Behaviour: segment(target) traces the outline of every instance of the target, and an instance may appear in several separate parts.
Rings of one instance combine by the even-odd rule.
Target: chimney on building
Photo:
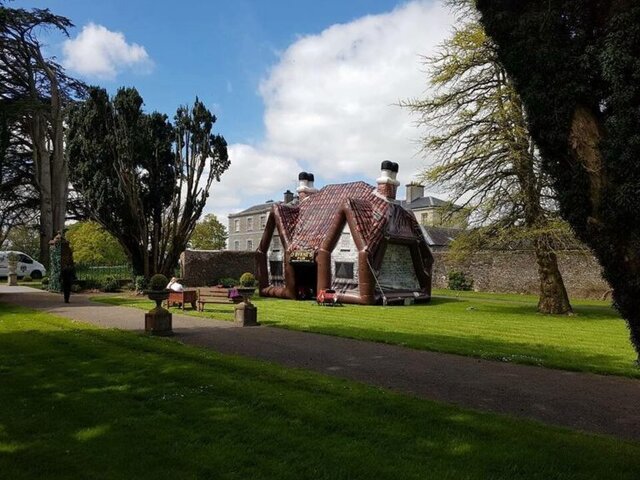
[[[294,193],[289,190],[288,190],[284,192],[284,203],[287,204],[292,202],[294,198]]]
[[[383,161],[381,165],[381,175],[377,180],[377,190],[380,195],[388,199],[395,200],[397,189],[399,185],[399,182],[396,178],[399,168],[397,163],[389,161]]]
[[[314,186],[314,174],[306,172],[301,172],[298,177],[299,181],[299,185],[297,191],[299,197],[301,201],[312,194],[317,192],[317,190]]]
[[[406,203],[410,203],[420,198],[424,197],[424,185],[417,182],[412,182],[406,185]]]

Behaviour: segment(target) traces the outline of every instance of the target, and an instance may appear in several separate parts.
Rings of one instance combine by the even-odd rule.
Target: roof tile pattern
[[[364,182],[353,182],[342,184],[327,185],[318,192],[301,201],[299,205],[300,212],[290,247],[290,250],[316,250],[328,234],[331,227],[349,198],[367,199],[374,196],[372,187]]]
[[[373,254],[377,250],[384,236],[409,239],[416,238],[416,223],[413,214],[398,204],[390,202],[376,194],[376,188],[362,181],[342,184],[327,185],[318,192],[308,197],[296,205],[288,205],[278,204],[274,205],[283,227],[289,251],[302,250],[317,250],[327,236],[331,234],[330,230],[345,209],[352,211],[356,227],[368,250]],[[423,238],[419,231],[418,238]]]

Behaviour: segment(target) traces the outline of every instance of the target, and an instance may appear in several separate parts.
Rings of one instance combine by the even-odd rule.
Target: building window
[[[353,280],[354,276],[354,262],[335,262],[335,275],[336,279]]]
[[[428,212],[426,212],[421,214],[421,224],[425,226],[430,226],[430,216]]]
[[[236,251],[240,249],[240,245],[238,240],[234,241],[234,250],[236,250]]]
[[[281,246],[279,236],[274,236],[272,240],[272,249],[280,251],[279,250]]]
[[[234,226],[235,232],[240,232],[240,221],[239,219],[235,219],[234,222]]]
[[[266,215],[262,215],[261,217],[260,215],[260,228],[263,229],[266,227],[266,219],[267,219]]]
[[[247,231],[252,231],[253,229],[253,219],[252,217],[248,217],[247,220]]]
[[[283,262],[281,261],[270,261],[269,263],[271,276],[276,276],[274,277],[282,276],[283,274]]]
[[[253,241],[251,240],[247,240],[247,250],[251,251],[252,249],[253,251]]]

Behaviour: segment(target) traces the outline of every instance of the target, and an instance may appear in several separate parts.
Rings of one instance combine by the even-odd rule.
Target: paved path
[[[640,380],[580,373],[476,359],[462,356],[414,350],[402,347],[268,327],[239,328],[228,322],[197,318],[173,312],[175,338],[183,343],[207,347],[220,352],[241,355],[274,362],[288,366],[303,368],[469,408],[510,414],[590,432],[603,433],[640,441]],[[93,303],[81,295],[72,296],[72,303],[65,305],[60,296],[34,290],[0,286],[0,301],[18,304],[101,326],[140,331],[144,326],[143,310]]]

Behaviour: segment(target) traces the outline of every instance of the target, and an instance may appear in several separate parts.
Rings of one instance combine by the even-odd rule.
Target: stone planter
[[[144,292],[151,300],[156,302],[156,307],[145,314],[145,331],[146,331],[153,335],[164,336],[169,336],[173,335],[172,326],[172,315],[169,311],[162,307],[162,303],[169,298],[169,290],[149,290]]]
[[[17,259],[13,258],[8,259],[8,286],[16,286],[17,284],[17,263],[18,265]]]
[[[235,325],[245,327],[259,325],[257,318],[257,308],[249,301],[255,292],[255,287],[245,287],[239,286],[235,288],[239,294],[243,297],[243,301],[235,306]]]
[[[244,303],[250,303],[250,298],[254,295],[255,291],[255,287],[248,287],[236,286],[238,287],[234,287],[237,291],[243,298]]]

